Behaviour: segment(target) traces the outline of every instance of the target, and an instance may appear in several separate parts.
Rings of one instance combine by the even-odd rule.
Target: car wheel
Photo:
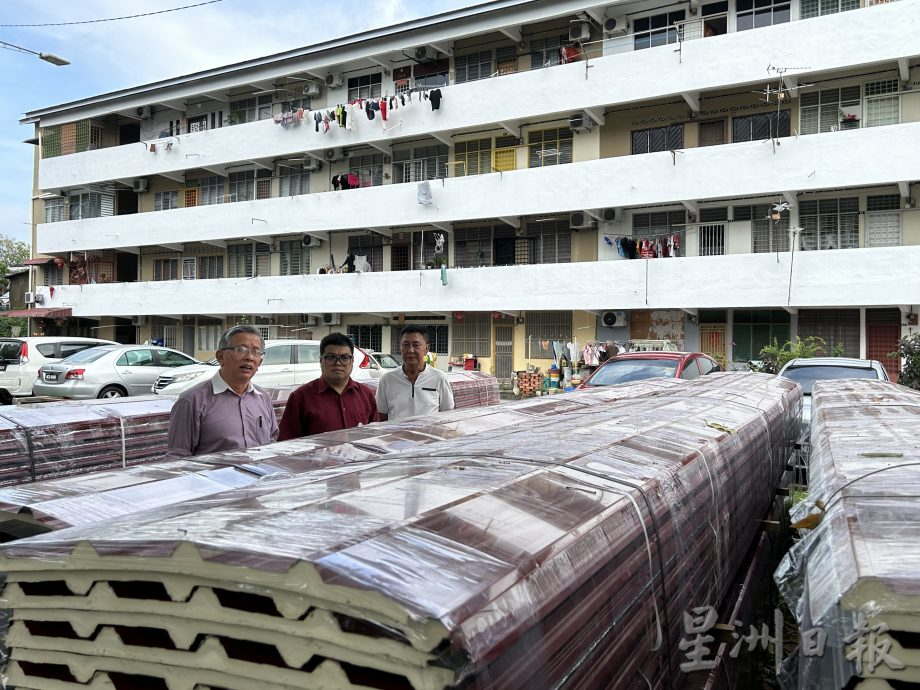
[[[105,386],[100,392],[97,397],[101,399],[106,398],[117,398],[126,396],[126,392],[118,386]]]

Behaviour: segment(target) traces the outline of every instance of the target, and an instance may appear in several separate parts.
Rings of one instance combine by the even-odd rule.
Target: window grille
[[[193,207],[198,205],[199,190],[196,186],[192,188],[187,188],[183,190],[184,200],[184,207]]]
[[[555,128],[528,132],[529,161],[528,166],[531,168],[572,163],[573,159],[573,131],[567,127]]]
[[[310,248],[304,247],[301,239],[291,240],[281,241],[279,245],[280,251],[280,275],[288,276],[295,275],[303,275],[311,273],[311,257]]]
[[[655,239],[661,236],[679,234],[682,247],[685,234],[686,214],[685,209],[675,211],[660,211],[648,213],[636,213],[632,215],[633,229],[633,237],[637,239]]]
[[[513,45],[501,47],[496,49],[496,70],[499,75],[511,74],[518,71],[518,64],[517,47]]]
[[[270,257],[270,245],[258,242],[227,245],[227,277],[244,277],[265,276],[269,275]]]
[[[200,192],[199,197],[199,205],[209,205],[224,203],[224,178],[217,176],[210,176],[199,179]]]
[[[87,279],[89,283],[110,283],[114,281],[115,254],[113,250],[89,251],[85,257]]]
[[[493,74],[492,61],[492,50],[455,57],[455,83],[461,83],[489,78]]]
[[[360,156],[353,156],[348,159],[349,171],[358,175],[360,187],[379,186],[383,184],[383,154],[369,154]]]
[[[451,356],[456,357],[471,353],[477,356],[486,357],[491,354],[491,341],[492,321],[491,314],[487,312],[464,312],[462,318],[453,317],[452,326],[453,337],[451,343]]]
[[[752,233],[752,253],[784,252],[789,250],[789,216],[788,211],[782,211],[779,220],[775,222],[762,213],[754,218],[751,223]],[[755,208],[762,209],[767,214],[770,210],[770,206],[764,205]]]
[[[63,221],[68,219],[68,200],[63,196],[58,198],[44,200],[44,215],[46,223]]]
[[[799,208],[799,222],[802,228],[800,238],[801,250],[826,250],[858,247],[858,224],[859,210],[857,197],[814,200],[801,202]]]
[[[632,131],[632,140],[631,155],[679,149],[683,147],[683,125],[673,125],[669,126]]]
[[[347,329],[347,335],[351,338],[355,345],[369,352],[382,352],[382,326],[378,325],[350,325]]]
[[[900,210],[900,194],[891,194],[889,195],[876,195],[867,197],[867,212],[880,211],[895,211]]]
[[[169,191],[167,192],[156,192],[154,195],[154,211],[160,211],[178,208],[178,191]]]
[[[157,323],[156,322],[151,325],[151,339],[158,340],[166,347],[178,349],[179,343],[179,326],[173,325],[173,321],[169,324]]]
[[[348,247],[357,255],[364,255],[371,266],[372,271],[376,272],[383,271],[383,237],[376,234],[369,235],[353,235],[348,237]]]
[[[449,147],[442,144],[401,150],[394,152],[394,171],[396,183],[413,182],[447,177],[447,164],[449,156]]]
[[[800,97],[800,118],[799,129],[802,134],[813,134],[821,132],[828,132],[840,127],[841,121],[841,108],[849,108],[859,106],[861,102],[861,89],[859,85],[836,89],[827,89],[802,93]]]
[[[43,269],[44,277],[44,285],[59,285],[63,284],[63,266],[58,266],[53,262],[44,265]]]
[[[255,170],[231,172],[228,177],[228,191],[230,201],[241,201],[250,200],[255,198]]]
[[[470,141],[458,142],[454,144],[454,161],[453,170],[454,176],[464,176],[491,173],[491,157],[492,139],[480,139]]]
[[[448,355],[449,351],[448,342],[448,326],[445,324],[431,324],[420,323],[412,325],[418,325],[426,329],[429,341],[429,350],[439,355]],[[399,342],[402,326],[395,326],[391,328],[391,352],[396,353],[400,352]],[[404,325],[409,325],[409,321]]]
[[[485,227],[463,228],[455,228],[454,235],[454,265],[458,267],[475,267],[491,265],[493,234],[493,229],[490,225]]]
[[[568,43],[568,36],[563,35],[539,39],[535,39],[530,41],[531,69],[537,69],[561,64],[561,50],[562,46]]]
[[[898,80],[892,79],[866,83],[866,127],[870,127],[897,124],[900,122],[900,101]]]
[[[677,42],[678,38],[678,29],[673,25],[677,22],[682,22],[686,16],[684,10],[674,10],[661,14],[635,19],[633,23],[634,41],[634,49],[637,50],[664,45]]]
[[[859,8],[859,0],[800,0],[800,18],[803,19],[809,18],[847,11]]]
[[[569,342],[572,338],[572,311],[536,311],[527,313],[525,319],[525,335],[527,342],[527,357],[547,359],[554,357],[551,341]],[[543,347],[545,342],[548,347]]]
[[[566,263],[571,262],[571,240],[572,232],[568,225],[568,219],[558,219],[551,221],[529,221],[524,235],[516,238],[515,249],[515,264],[533,264]]]
[[[726,224],[723,222],[719,223],[702,223],[698,225],[697,229],[699,241],[699,247],[698,252],[699,256],[713,256],[725,254],[725,236]]]
[[[223,277],[223,272],[224,256],[214,255],[212,256],[204,256],[198,257],[198,270],[197,275],[199,279],[214,279]]]
[[[88,193],[71,193],[68,198],[69,204],[69,218],[72,220],[77,219],[102,217],[103,213],[102,210],[103,203],[102,194],[97,192],[90,192]]]
[[[773,112],[732,118],[732,142],[756,141],[790,136],[790,110],[785,110],[778,112]]]

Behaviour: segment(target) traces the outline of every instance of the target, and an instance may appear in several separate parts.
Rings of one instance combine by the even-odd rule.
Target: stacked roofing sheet
[[[813,386],[809,499],[792,511],[794,521],[811,514],[821,522],[794,546],[775,575],[791,610],[796,613],[803,638],[814,642],[819,630],[827,635],[826,645],[808,655],[801,651],[787,669],[786,687],[862,688],[914,688],[920,685],[920,526],[920,393],[893,383],[868,380],[822,381]]]
[[[768,506],[796,439],[800,398],[798,387],[774,376],[722,374],[660,390],[656,395],[586,404],[604,391],[568,397],[569,412],[520,419],[511,427],[486,423],[479,432],[364,461],[347,462],[126,516],[14,542],[3,548],[0,567],[9,576],[2,595],[12,609],[10,681],[17,687],[38,688],[339,688],[545,687],[561,683],[576,687],[679,687],[681,613],[693,607],[721,603]]]

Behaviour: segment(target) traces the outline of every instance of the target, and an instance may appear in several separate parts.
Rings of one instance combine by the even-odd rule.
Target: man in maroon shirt
[[[279,427],[279,441],[348,428],[379,421],[375,396],[374,392],[349,378],[353,368],[354,346],[348,337],[338,332],[333,332],[323,338],[320,343],[321,377],[300,386],[288,399]]]

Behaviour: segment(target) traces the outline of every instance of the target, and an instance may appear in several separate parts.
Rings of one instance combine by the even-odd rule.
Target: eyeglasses
[[[249,348],[240,344],[238,346],[223,348],[224,351],[231,351],[240,356],[244,356],[248,354],[255,358],[259,358],[263,356],[264,352],[261,348]]]
[[[327,355],[322,355],[323,362],[328,365],[337,364],[348,364],[352,362],[354,358],[352,355],[342,355],[338,356],[334,355]]]

